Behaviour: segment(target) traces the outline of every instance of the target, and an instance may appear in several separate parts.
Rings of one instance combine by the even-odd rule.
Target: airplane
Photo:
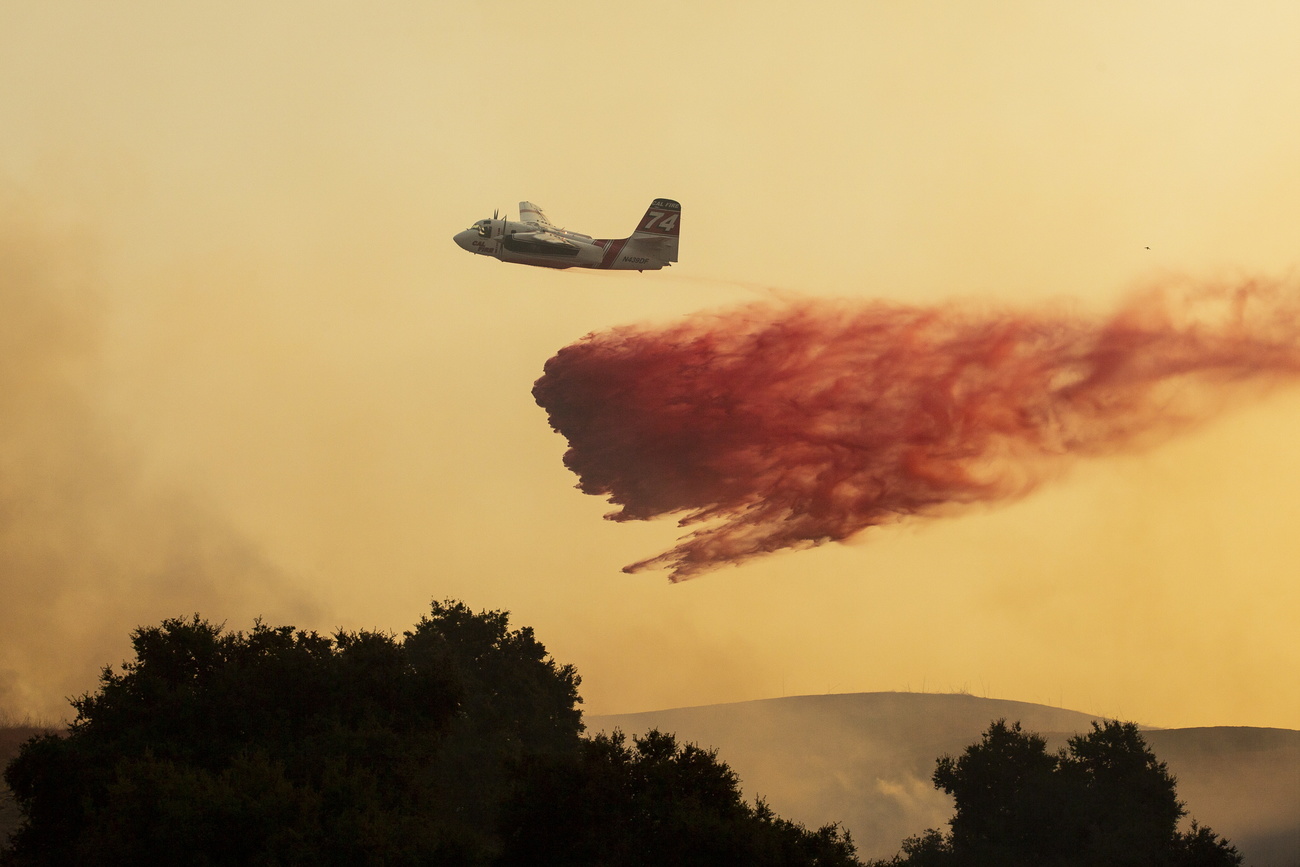
[[[519,202],[520,220],[516,222],[501,218],[495,213],[492,219],[483,219],[454,236],[455,243],[473,253],[492,256],[504,262],[562,269],[572,267],[626,270],[658,270],[678,260],[681,207],[677,201],[660,198],[653,201],[631,236],[623,239],[600,239],[554,226],[537,206],[529,202]]]

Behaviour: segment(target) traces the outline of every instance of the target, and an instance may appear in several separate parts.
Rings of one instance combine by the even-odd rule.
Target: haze
[[[820,692],[961,690],[1171,726],[1300,726],[1297,565],[1300,392],[1280,389],[1149,452],[1085,462],[1029,497],[945,520],[872,528],[857,543],[782,553],[673,586],[662,573],[619,570],[672,546],[677,525],[605,523],[608,504],[580,493],[531,388],[552,354],[590,332],[788,296],[1065,307],[1104,315],[1138,290],[1184,280],[1288,279],[1297,265],[1300,129],[1300,10],[1286,3],[912,3],[571,5],[386,3],[58,4],[0,1],[0,282],[4,371],[0,376],[0,710],[58,718],[103,665],[124,659],[131,627],[194,611],[245,629],[256,615],[309,628],[409,628],[434,596],[506,610],[582,673],[587,711],[603,714]],[[459,251],[450,236],[475,220],[530,199],[558,224],[601,237],[624,237],[654,196],[683,202],[681,263],[658,274],[565,273],[510,266]]]

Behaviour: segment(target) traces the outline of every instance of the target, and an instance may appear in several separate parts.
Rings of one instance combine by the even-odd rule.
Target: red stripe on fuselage
[[[617,258],[629,239],[605,240],[606,247],[606,251],[601,261],[600,267],[605,268],[610,268],[612,264]]]

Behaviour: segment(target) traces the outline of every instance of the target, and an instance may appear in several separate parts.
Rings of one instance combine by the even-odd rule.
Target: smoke
[[[1006,310],[957,303],[928,307],[872,302],[811,300],[765,303],[691,317],[670,327],[626,327],[589,335],[550,358],[533,394],[569,445],[564,462],[580,478],[579,489],[620,507],[606,518],[624,522],[682,513],[680,526],[693,528],[672,549],[624,569],[667,568],[674,582],[771,552],[847,540],[866,529],[910,517],[948,515],[975,504],[1014,500],[1063,472],[1075,458],[1146,449],[1238,402],[1300,377],[1300,288],[1290,282],[1254,280],[1233,285],[1167,286],[1137,294],[1109,318],[1094,318],[1064,309]]]
[[[70,713],[66,699],[91,689],[102,666],[125,659],[130,631],[140,625],[197,611],[212,618],[305,611],[302,602],[287,593],[284,578],[222,517],[182,488],[147,481],[142,459],[95,399],[104,377],[101,345],[107,305],[97,272],[94,244],[75,231],[55,230],[20,202],[0,202],[0,459],[0,714],[55,720]]]

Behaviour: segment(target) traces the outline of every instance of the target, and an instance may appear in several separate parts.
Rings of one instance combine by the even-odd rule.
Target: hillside
[[[1247,857],[1247,865],[1294,867],[1300,864],[1300,731],[1243,727],[1214,727],[1149,731],[1145,735],[1152,751],[1166,762],[1178,781],[1178,793],[1193,816],[1233,840]]]
[[[631,714],[587,717],[588,730],[640,733],[652,727],[678,734],[678,738],[719,749],[720,756],[740,775],[747,797],[764,797],[777,813],[812,826],[839,820],[849,828],[863,858],[892,856],[903,839],[931,827],[943,827],[951,815],[951,801],[929,782],[937,756],[958,753],[979,737],[993,719],[1005,718],[1048,736],[1054,746],[1063,745],[1068,735],[1087,730],[1094,715],[1033,704],[957,695],[870,693],[796,697]],[[1246,728],[1146,730],[1147,743],[1178,779],[1178,792],[1192,816],[1232,840],[1255,867],[1297,867],[1300,863],[1300,731]]]

